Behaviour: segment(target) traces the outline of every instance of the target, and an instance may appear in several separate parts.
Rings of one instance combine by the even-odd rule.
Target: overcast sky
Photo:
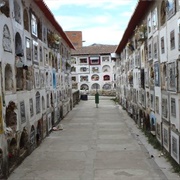
[[[65,31],[82,31],[83,40],[85,41],[82,45],[87,46],[96,43],[114,45],[118,45],[122,37],[132,15],[134,11],[137,4],[138,0],[44,0],[56,19],[63,29]]]

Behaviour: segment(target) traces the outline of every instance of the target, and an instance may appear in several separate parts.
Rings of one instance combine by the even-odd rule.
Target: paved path
[[[61,122],[64,128],[62,131],[53,131],[34,152],[24,160],[24,162],[13,172],[9,178],[9,180],[168,180],[179,180],[180,178],[177,174],[172,174],[170,166],[163,157],[158,157],[159,152],[155,150],[147,143],[146,139],[140,130],[136,126],[133,121],[121,107],[108,98],[100,98],[100,103],[97,109],[95,105],[94,97],[89,97],[89,101],[81,101]],[[150,158],[152,154],[155,158]]]

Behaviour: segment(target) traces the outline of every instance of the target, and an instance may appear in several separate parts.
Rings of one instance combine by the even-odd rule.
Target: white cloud
[[[86,25],[86,21],[83,17],[79,17],[75,16],[77,17],[71,16],[55,16],[55,17],[57,21],[61,26],[64,30],[71,30],[81,27]]]
[[[111,18],[107,15],[104,15],[100,16],[96,16],[93,18],[93,22],[96,23],[103,24],[107,24],[110,19]]]
[[[86,41],[82,44],[85,46],[90,45],[94,43],[107,44],[118,45],[122,36],[124,32],[119,29],[112,27],[107,28],[97,27],[92,27],[94,28],[83,29],[83,40]]]
[[[52,10],[58,10],[61,6],[66,5],[72,5],[85,6],[93,8],[94,7],[99,7],[103,9],[103,8],[106,9],[114,8],[118,6],[126,5],[130,4],[129,5],[135,0],[44,0],[48,7]]]
[[[64,31],[82,31],[83,40],[86,41],[82,44],[85,46],[93,44],[93,43],[110,44],[118,45],[124,33],[125,26],[128,24],[129,20],[132,15],[134,6],[137,0],[44,0],[51,11],[61,11],[60,7],[64,5],[72,5],[70,6],[76,5],[88,7],[98,7],[102,11],[97,15],[91,14],[87,12],[82,15],[74,16],[54,15],[58,23],[60,24]],[[115,11],[111,8],[115,8],[115,7],[119,9],[118,13],[114,14]],[[76,6],[74,6],[74,10],[76,11]],[[122,6],[126,4],[126,8]],[[105,9],[109,9],[106,13]],[[128,4],[129,9],[127,9]],[[65,8],[67,7],[62,7]]]
[[[88,16],[84,17],[86,16],[81,17],[83,16],[55,16],[55,17],[57,21],[62,27],[63,29],[68,30],[72,30],[77,28],[90,27],[95,26],[92,24],[106,25],[111,22],[111,17],[109,15],[95,16],[90,16],[92,15]]]
[[[129,17],[130,18],[131,17],[133,12],[130,12],[126,11],[128,12],[124,12],[120,15],[124,17]]]
[[[82,44],[85,46],[93,44],[93,43],[110,44],[116,45],[119,44],[120,40],[121,39],[124,32],[124,31],[121,24],[122,23],[121,21],[113,23],[111,23],[111,17],[107,15],[108,16],[98,16],[87,20],[87,18],[82,17],[78,16],[74,17],[70,16],[56,16],[56,19],[63,29],[65,31],[71,31],[75,30],[82,31],[83,40],[85,40],[86,41]],[[99,25],[94,26],[93,24],[96,20],[97,24]],[[103,22],[105,24],[102,26]],[[100,23],[97,22],[102,22]]]

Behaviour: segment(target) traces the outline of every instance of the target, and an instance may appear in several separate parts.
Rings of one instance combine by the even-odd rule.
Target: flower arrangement
[[[48,32],[47,37],[49,44],[53,44],[54,43],[58,45],[60,42],[60,38],[61,40],[60,36],[52,32]]]
[[[146,39],[147,35],[147,28],[146,23],[143,24],[138,27],[137,25],[136,27],[134,31],[135,31],[135,38],[139,41],[144,41]]]

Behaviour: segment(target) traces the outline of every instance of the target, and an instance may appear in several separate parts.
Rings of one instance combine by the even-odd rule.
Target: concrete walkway
[[[108,98],[100,98],[100,103],[97,109],[96,107],[94,97],[89,97],[88,101],[81,101],[61,122],[64,128],[62,131],[53,131],[31,155],[27,157],[21,165],[13,172],[9,178],[9,180],[168,180],[179,180],[180,178],[178,175],[171,172],[171,167],[164,158],[158,156],[160,152],[154,149],[147,143],[146,139],[140,130],[138,129],[133,121],[121,107]],[[152,154],[155,158],[150,158]]]

